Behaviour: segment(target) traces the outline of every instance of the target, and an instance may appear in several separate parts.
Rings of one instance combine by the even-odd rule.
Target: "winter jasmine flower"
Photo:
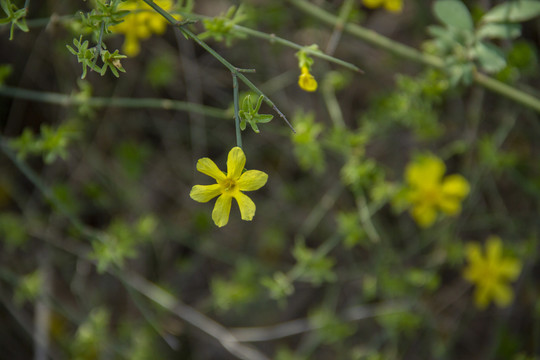
[[[474,301],[478,308],[485,309],[492,299],[498,307],[503,307],[507,306],[512,302],[513,296],[512,290],[508,283],[516,279],[519,275],[521,271],[522,265],[518,259],[502,255],[502,242],[500,238],[493,236],[488,239],[486,243],[486,252],[484,257],[480,245],[476,243],[468,243],[465,250],[469,265],[464,269],[463,277],[468,281],[476,285],[474,296]]]
[[[190,197],[194,200],[200,202],[207,202],[216,197],[218,197],[212,213],[212,218],[217,226],[222,227],[228,223],[229,215],[233,197],[237,201],[240,211],[242,220],[251,221],[255,214],[256,207],[254,203],[243,191],[252,191],[257,190],[266,184],[268,176],[266,173],[256,170],[249,170],[242,173],[245,165],[246,159],[244,152],[240,147],[235,147],[228,153],[227,166],[227,173],[222,172],[212,160],[208,158],[199,159],[197,163],[197,170],[215,179],[217,183],[212,185],[195,185],[190,192]]]

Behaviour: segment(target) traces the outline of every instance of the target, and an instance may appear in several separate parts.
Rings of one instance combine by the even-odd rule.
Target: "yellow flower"
[[[513,292],[508,282],[515,280],[520,275],[522,264],[518,259],[511,257],[502,257],[502,242],[499,237],[493,236],[487,239],[486,250],[486,255],[484,258],[479,244],[475,243],[468,243],[465,250],[469,264],[464,270],[463,275],[465,279],[476,285],[474,300],[479,309],[485,309],[492,299],[499,307],[509,306],[513,299]]]
[[[406,201],[412,205],[411,210],[411,215],[420,227],[428,227],[433,224],[439,211],[451,216],[456,215],[461,211],[461,201],[468,195],[470,188],[466,179],[460,175],[451,175],[443,178],[446,169],[444,163],[438,158],[432,155],[428,155],[420,158],[407,166],[405,175],[408,186],[406,193]]]
[[[117,25],[110,27],[110,30],[115,33],[125,34],[125,41],[122,49],[125,54],[129,56],[136,56],[140,51],[140,41],[148,38],[153,34],[164,34],[168,21],[152,9],[146,6],[142,6],[143,2],[139,1],[125,1],[118,6],[118,10],[127,10],[132,11],[124,17],[124,21]],[[155,3],[159,6],[168,11],[173,10],[174,4],[172,0],[156,0]],[[181,19],[179,15],[174,16],[177,20]]]
[[[310,92],[312,92],[316,90],[318,85],[317,82],[313,76],[311,75],[307,66],[302,66],[301,70],[301,74],[298,81],[298,85],[304,90]]]
[[[238,204],[240,211],[242,220],[246,220],[251,221],[255,214],[256,207],[253,201],[249,197],[242,193],[242,191],[252,191],[257,190],[266,184],[268,176],[266,173],[256,170],[248,170],[242,174],[246,160],[243,150],[239,147],[235,147],[228,153],[227,166],[227,174],[223,173],[211,159],[207,158],[199,159],[197,163],[197,170],[215,179],[217,183],[212,185],[195,185],[190,192],[190,197],[194,200],[200,202],[207,202],[217,196],[219,196],[215,204],[212,214],[212,218],[217,226],[221,227],[227,224],[228,222],[232,199],[235,198]]]
[[[397,13],[402,11],[403,4],[403,0],[362,0],[363,4],[367,7],[371,9],[377,8],[383,6],[384,6],[386,10]]]

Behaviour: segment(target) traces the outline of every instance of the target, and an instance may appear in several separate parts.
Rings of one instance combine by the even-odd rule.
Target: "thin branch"
[[[230,329],[231,333],[241,342],[259,342],[275,340],[320,329],[322,325],[316,325],[307,318],[289,321],[270,326],[262,327],[254,327],[234,328]],[[393,303],[389,303],[370,307],[368,306],[355,306],[347,309],[337,316],[344,322],[353,322],[377,317],[387,315],[402,313],[408,310],[408,307],[403,304]]]
[[[352,11],[355,0],[345,0],[341,6],[339,14],[339,21],[335,24],[334,29],[327,44],[326,51],[330,55],[334,54],[342,35],[343,31],[344,24],[346,23],[347,19]]]
[[[241,148],[242,148],[242,141],[240,123],[239,115],[238,92],[238,82],[236,74],[232,71],[233,83],[233,92],[234,110],[235,126],[236,134],[237,146]]]
[[[30,4],[30,0],[26,0],[24,6],[25,11],[25,15],[26,17],[29,11]]]
[[[302,46],[290,41],[279,37],[273,34],[269,34],[262,32],[238,25],[234,25],[232,28],[242,33],[269,41],[271,43],[278,43],[285,46],[295,49],[304,51],[311,56],[320,58],[324,60],[328,61],[347,68],[356,72],[363,73],[365,72],[355,65],[324,53],[321,51],[316,51],[311,49],[307,47]]]
[[[98,97],[88,97],[49,92],[36,91],[5,86],[0,86],[0,95],[10,97],[55,104],[63,106],[72,106],[87,105],[93,107],[113,107],[136,108],[156,108],[160,109],[184,111],[197,113],[218,118],[230,118],[230,114],[225,110],[193,103],[167,99],[153,98],[120,98]]]

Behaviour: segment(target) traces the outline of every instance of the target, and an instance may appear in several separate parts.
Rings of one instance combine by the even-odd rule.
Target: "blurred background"
[[[122,74],[89,72],[82,80],[82,66],[68,49],[82,35],[89,48],[98,43],[78,16],[98,8],[93,1],[30,1],[26,33],[17,27],[10,42],[10,24],[0,26],[0,133],[0,359],[536,359],[540,358],[539,243],[540,175],[539,112],[467,79],[482,68],[465,69],[458,80],[444,71],[370,42],[344,29],[340,21],[371,30],[395,42],[445,59],[428,26],[438,23],[429,1],[404,1],[401,12],[356,1],[327,0],[307,1],[181,1],[170,9],[185,18],[205,16],[230,24],[233,29],[210,32],[211,20],[200,21],[188,27],[235,67],[257,70],[246,75],[289,118],[297,134],[265,103],[259,112],[275,116],[256,133],[248,125],[242,136],[247,168],[263,171],[270,176],[264,188],[248,194],[258,207],[253,222],[242,221],[235,202],[227,226],[217,228],[211,218],[214,200],[201,204],[188,197],[192,186],[215,181],[195,170],[198,158],[209,157],[225,172],[228,151],[236,145],[231,74],[216,58],[163,22],[163,30],[118,29],[102,39],[111,53],[118,48],[123,55],[128,35],[138,37],[140,51],[121,60]],[[434,223],[421,227],[413,217],[407,168],[429,153],[445,164],[444,175],[458,174],[466,180],[471,191],[457,200],[459,209],[450,215],[439,209]],[[462,276],[469,261],[467,243],[483,244],[491,235],[502,239],[504,256],[521,264],[519,274],[507,281],[513,299],[502,307],[494,303],[482,308],[475,300],[476,285]],[[540,22],[535,18],[521,22],[521,35],[494,41],[506,61],[489,75],[506,86],[538,96]],[[302,46],[317,44],[320,51],[363,69],[364,73],[314,56],[310,72],[319,84],[316,92],[306,92],[298,86],[300,71],[295,49],[270,39],[271,34]],[[485,11],[502,2],[464,1],[477,25]],[[252,36],[235,25],[259,31],[268,38]],[[240,82],[240,98],[249,94],[249,88]],[[319,18],[307,10],[306,4],[321,11]],[[24,1],[11,1],[21,9]]]

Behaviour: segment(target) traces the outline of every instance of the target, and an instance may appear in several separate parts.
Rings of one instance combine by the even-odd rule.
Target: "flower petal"
[[[197,169],[198,171],[207,175],[217,180],[218,181],[223,180],[227,177],[226,176],[217,166],[211,159],[207,158],[202,158],[198,160],[197,165]]]
[[[190,193],[190,197],[194,200],[203,203],[207,202],[217,196],[221,195],[221,186],[218,184],[214,184],[210,185],[195,185],[192,189]]]
[[[470,187],[468,182],[463,176],[455,174],[456,175],[450,175],[445,177],[443,181],[442,188],[443,195],[455,197],[461,199],[468,195],[470,191]]]
[[[419,206],[414,206],[411,212],[411,214],[414,219],[420,227],[426,228],[433,224],[436,218],[436,211],[434,207],[430,206],[421,205]]]
[[[240,191],[252,191],[257,190],[266,184],[268,178],[267,174],[261,171],[255,170],[249,170],[242,174],[237,183]]]
[[[432,155],[428,155],[420,157],[420,158],[407,166],[405,175],[407,182],[411,185],[423,188],[427,186],[431,186],[439,183],[445,171],[445,165],[440,159]]]
[[[234,196],[237,201],[241,214],[242,221],[243,220],[251,221],[253,218],[255,214],[256,208],[256,206],[252,200],[246,195],[240,192],[239,192]]]
[[[482,260],[482,255],[481,248],[479,244],[475,242],[470,242],[472,243],[467,243],[465,246],[465,253],[468,260],[471,264],[471,265],[475,265],[481,263],[483,259]]]
[[[477,286],[474,295],[474,299],[477,306],[481,310],[486,308],[490,301],[492,296],[491,288],[490,287],[482,286]]]
[[[363,0],[362,2],[366,7],[371,8],[371,9],[376,8],[382,5],[383,4],[383,0]]]
[[[231,206],[232,198],[230,195],[224,194],[217,199],[212,214],[212,218],[215,223],[218,227],[223,227],[228,223]]]
[[[498,268],[502,255],[502,240],[497,236],[491,236],[487,239],[486,246],[486,261],[491,264]]]
[[[301,74],[299,77],[298,83],[299,87],[306,91],[311,92],[316,91],[318,84],[314,77],[309,72],[308,68],[305,65],[301,70]]]
[[[514,280],[518,277],[520,273],[522,268],[522,264],[518,259],[510,258],[505,258],[500,262],[498,270],[500,276],[510,280]]]
[[[461,212],[461,201],[457,199],[454,197],[442,196],[438,202],[438,205],[442,212],[443,212],[448,215],[452,216],[457,214]]]
[[[513,293],[512,288],[504,283],[495,283],[492,290],[493,294],[492,296],[495,303],[500,307],[505,307],[511,304],[513,297]]]
[[[240,147],[235,147],[228,153],[227,166],[227,177],[231,179],[235,179],[235,180],[239,178],[243,170],[245,165],[246,159],[245,155],[243,151]]]
[[[401,0],[386,0],[384,5],[385,9],[391,12],[396,12],[394,13],[400,12],[402,11],[403,3],[403,1]]]

